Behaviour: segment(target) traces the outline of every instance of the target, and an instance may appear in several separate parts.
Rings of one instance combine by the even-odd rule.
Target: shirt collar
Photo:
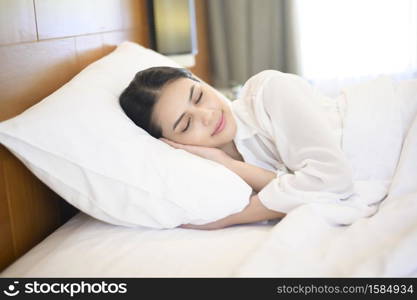
[[[239,100],[235,100],[228,104],[230,104],[231,111],[235,121],[236,122],[237,130],[234,140],[242,140],[247,139],[251,137],[256,134],[257,130],[246,122],[244,121],[250,121],[250,117],[248,113],[246,111],[243,106],[239,105]]]

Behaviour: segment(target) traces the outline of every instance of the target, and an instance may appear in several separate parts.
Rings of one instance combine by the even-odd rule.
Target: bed
[[[381,205],[377,214],[370,218],[363,219],[350,226],[331,226],[317,217],[312,208],[307,205],[297,208],[279,222],[265,222],[246,225],[237,225],[219,230],[207,231],[176,228],[164,230],[154,229],[135,229],[111,225],[97,220],[81,212],[76,215],[1,273],[1,277],[413,277],[417,276],[417,263],[415,257],[417,241],[417,201],[415,177],[411,180],[401,180],[416,169],[417,123],[413,123],[412,138],[408,139],[390,195]]]
[[[218,230],[208,231],[177,228],[169,229],[131,228],[108,224],[77,210],[41,182],[12,154],[4,146],[0,146],[0,244],[2,250],[0,256],[0,277],[368,277],[417,277],[417,271],[417,179],[417,121],[413,111],[409,124],[388,196],[381,204],[375,216],[361,219],[350,226],[335,226],[318,218],[314,206],[306,205],[297,208],[281,220],[234,226]],[[5,120],[23,111],[59,87],[82,69],[88,63],[104,56],[102,49],[109,51],[122,41],[128,39],[147,46],[145,21],[138,28],[132,31],[122,31],[112,34],[111,42],[103,42],[104,33],[97,33],[101,37],[87,36],[85,45],[90,45],[90,52],[79,48],[77,56],[82,58],[75,63],[71,54],[75,38],[65,38],[39,42],[7,45],[0,49],[2,58],[7,57],[7,69],[14,72],[2,72],[1,88],[8,91],[0,103],[0,120]],[[402,82],[400,90],[406,102],[417,102],[417,79]],[[28,75],[15,66],[20,63],[30,63],[34,65],[33,72]],[[28,88],[20,90],[11,89],[10,84],[15,78]],[[45,69],[45,64],[49,64],[50,73],[37,77]],[[37,87],[26,84],[35,78],[39,79]],[[49,53],[54,53],[55,60],[44,61]],[[45,63],[36,63],[41,58]]]

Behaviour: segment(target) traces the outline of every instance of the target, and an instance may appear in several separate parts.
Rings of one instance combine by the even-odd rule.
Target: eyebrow
[[[184,116],[185,114],[185,112],[181,114],[181,115],[176,121],[173,126],[173,132],[177,126]],[[188,101],[191,102],[192,97],[195,86],[196,85],[193,85],[190,90],[189,98]]]

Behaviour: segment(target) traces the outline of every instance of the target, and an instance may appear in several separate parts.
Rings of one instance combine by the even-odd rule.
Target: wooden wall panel
[[[117,45],[126,40],[134,41],[146,47],[149,46],[148,41],[149,40],[147,36],[145,37],[141,35],[143,31],[135,29],[133,30],[128,30],[112,32],[104,33],[101,34],[103,45],[104,53],[105,55],[109,53],[115,49]]]
[[[138,14],[135,18],[136,22],[140,23],[135,27],[139,34],[138,43],[146,47],[150,47],[150,32],[148,14],[148,9],[147,5],[146,0],[140,0],[138,1],[132,1],[138,3],[135,5],[139,8],[136,10]]]
[[[87,34],[117,30],[123,29],[121,6],[120,2],[124,0],[91,0],[87,1],[83,0],[35,0],[35,5],[37,20],[39,39],[59,38]]]
[[[79,36],[74,38],[75,42],[75,48],[77,59],[79,70],[84,68],[91,63],[97,60],[98,57],[102,57],[104,55],[102,36],[97,34],[92,35],[85,35]]]
[[[9,158],[4,163],[4,169],[7,176],[6,184],[9,191],[8,196],[8,203],[10,207],[12,230],[16,257],[19,257],[49,234],[51,229],[59,227],[59,220],[60,214],[58,208],[58,199],[45,185],[41,185],[40,182],[20,161]],[[18,186],[20,181],[24,181],[26,184],[17,189],[12,186]]]
[[[9,262],[14,260],[16,256],[14,250],[14,242],[12,236],[12,226],[10,210],[7,186],[6,181],[6,176],[5,163],[3,163],[6,158],[6,151],[4,147],[0,145],[0,238],[0,270],[7,266]]]
[[[141,28],[148,34],[148,28],[147,24],[144,24],[143,20],[147,20],[146,1],[130,0],[124,0],[120,2],[121,7],[122,29]]]
[[[0,0],[0,44],[8,44],[32,41],[36,41],[37,37],[35,17],[33,1],[31,0]]]
[[[48,95],[72,78],[78,70],[75,52],[74,39],[60,39],[31,43],[16,44],[6,47],[0,47],[0,63],[2,70],[0,73],[0,90],[2,91],[0,105],[0,121],[9,118],[19,113],[28,108]]]
[[[75,46],[78,64],[80,70],[87,66],[89,64],[95,61],[99,58],[112,52],[116,47],[120,43],[127,40],[134,41],[142,45],[148,45],[148,37],[144,37],[139,29],[133,29],[131,30],[117,31],[97,34],[91,35],[86,35],[74,37],[75,41]]]
[[[34,43],[27,43],[10,45],[6,47],[0,47],[0,65],[2,69],[0,73],[0,88],[2,92],[0,100],[0,121],[5,120],[20,113],[50,94],[67,82],[75,75],[90,63],[113,51],[118,44],[125,40],[129,40],[144,44],[149,39],[140,36],[141,30],[127,30],[81,36],[69,38],[47,40]]]
[[[144,5],[144,1],[132,0],[62,0],[58,1],[54,0],[34,0],[35,5],[37,22],[39,38],[40,40],[54,38],[58,38],[81,35],[137,28],[143,24],[141,17],[141,10]]]
[[[59,210],[59,204],[60,198],[46,186],[44,185],[18,160],[4,147],[0,145],[0,203],[1,225],[0,229],[1,235],[0,243],[2,251],[0,251],[0,270],[5,267],[9,263],[26,252],[32,247],[50,234],[51,230],[57,228],[60,224],[61,214]],[[20,182],[25,182],[24,186]]]
[[[197,31],[198,53],[196,56],[196,65],[189,70],[209,84],[212,84],[210,62],[208,43],[209,43],[208,37],[207,12],[207,5],[206,0],[195,0],[196,14]]]

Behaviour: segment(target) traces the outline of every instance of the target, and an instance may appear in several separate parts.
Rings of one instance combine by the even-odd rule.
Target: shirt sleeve
[[[258,93],[254,96],[258,102],[258,117],[262,118],[264,124],[268,123],[270,131],[282,160],[290,172],[275,178],[264,187],[258,194],[260,201],[269,209],[286,213],[302,204],[316,202],[337,202],[352,195],[354,191],[353,174],[352,168],[326,118],[315,99],[318,95],[317,91],[304,79],[296,75],[274,71],[269,71],[268,75],[262,84]]]

